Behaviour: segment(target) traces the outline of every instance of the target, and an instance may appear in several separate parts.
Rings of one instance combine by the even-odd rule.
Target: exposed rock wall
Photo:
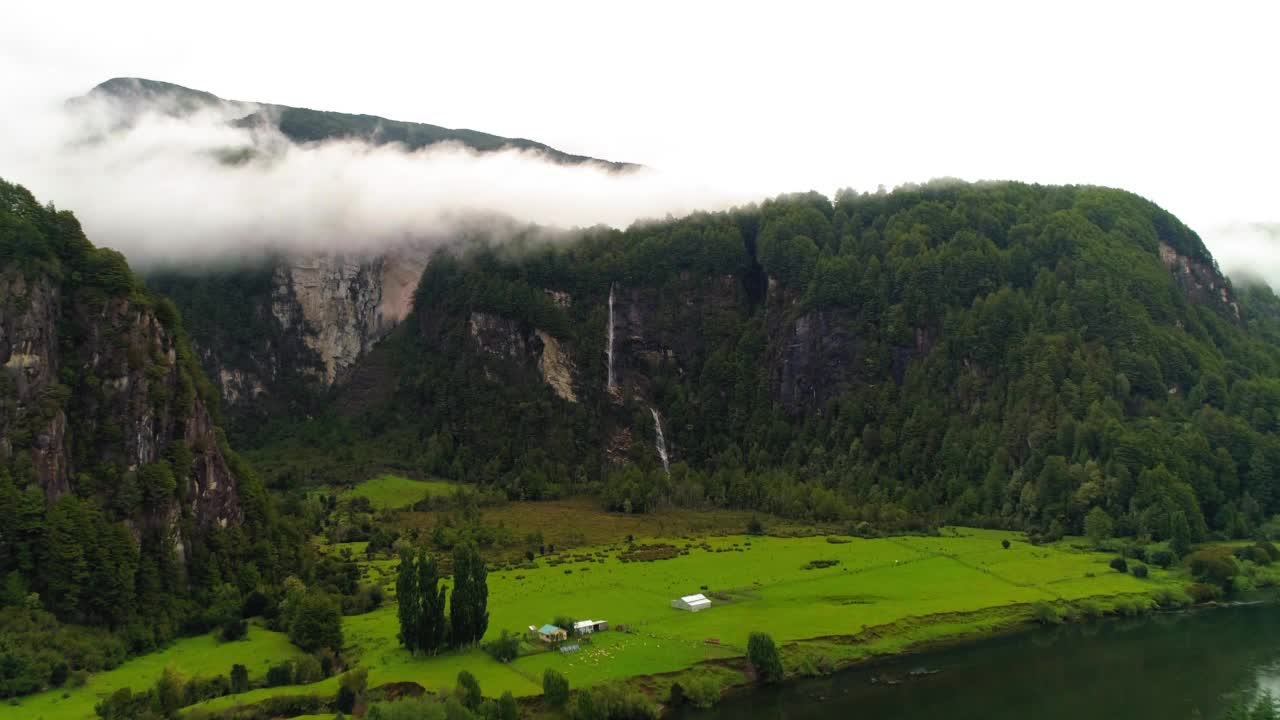
[[[331,385],[367,350],[378,330],[377,310],[381,300],[381,262],[366,263],[338,255],[313,255],[276,267],[270,309],[284,333],[297,333],[318,358],[321,366],[310,369],[325,387]]]
[[[41,484],[52,497],[68,491],[69,470],[66,414],[57,401],[54,385],[60,371],[57,319],[60,297],[59,288],[45,277],[29,280],[18,272],[0,274],[0,364],[3,368],[0,391],[0,456],[8,457],[14,450],[15,443],[29,447],[31,460]]]
[[[430,256],[425,248],[405,246],[374,257],[325,253],[289,257],[273,264],[269,288],[260,295],[227,300],[246,304],[244,315],[259,318],[267,336],[253,347],[238,347],[232,335],[222,333],[196,334],[193,339],[206,374],[217,383],[223,404],[232,413],[277,406],[300,400],[288,395],[317,396],[330,387],[344,383],[362,358],[410,313],[416,288]]]
[[[1160,259],[1192,302],[1216,307],[1236,321],[1240,321],[1240,309],[1228,282],[1215,267],[1205,262],[1192,259],[1179,253],[1171,246],[1161,242],[1159,249]]]
[[[467,319],[468,335],[473,346],[481,353],[493,359],[508,361],[520,366],[536,367],[543,381],[560,398],[569,402],[579,402],[574,387],[575,366],[567,348],[550,334],[540,329],[529,327],[519,321],[487,312],[473,311]]]
[[[566,351],[554,337],[542,330],[537,330],[536,335],[542,346],[542,350],[539,358],[539,369],[544,380],[560,398],[570,402],[577,402],[577,397],[573,387],[574,366],[571,358]]]
[[[178,482],[186,485],[180,495],[188,500],[190,516],[198,526],[233,526],[243,520],[234,477],[220,448],[215,426],[178,354],[177,341],[151,308],[125,297],[62,297],[59,287],[46,278],[30,281],[13,272],[0,277],[0,294],[6,299],[0,313],[0,361],[6,392],[0,393],[0,453],[29,453],[35,478],[51,500],[70,490],[70,481],[80,473],[99,474],[106,465],[128,473],[165,458],[174,445],[183,444],[191,451],[191,466],[173,468]],[[170,506],[155,510],[141,521],[172,525],[180,512],[176,498]]]

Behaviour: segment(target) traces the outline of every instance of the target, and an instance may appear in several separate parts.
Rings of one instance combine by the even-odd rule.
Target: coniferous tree
[[[49,599],[48,605],[55,614],[63,618],[75,618],[79,612],[79,604],[89,576],[89,568],[81,538],[84,526],[83,502],[74,495],[66,495],[55,504],[49,514],[49,530],[47,552],[51,561],[42,567]]]
[[[248,671],[245,665],[241,664],[233,664],[230,673],[230,685],[232,693],[240,693],[249,690],[249,678]]]
[[[453,647],[461,647],[469,644],[473,636],[472,613],[472,593],[469,546],[462,544],[455,547],[453,555],[453,575],[454,583],[449,602],[450,628],[450,642]]]
[[[404,550],[400,556],[396,585],[400,631],[399,635],[401,644],[411,652],[416,652],[421,635],[418,628],[421,616],[418,575],[414,565],[412,554]]]
[[[465,542],[455,548],[453,557],[454,587],[450,600],[450,623],[452,632],[450,642],[456,648],[480,642],[487,630],[488,623],[487,600],[487,573],[483,561],[474,545]]]
[[[487,570],[483,560],[473,546],[472,551],[473,555],[471,569],[472,573],[473,633],[473,642],[477,643],[482,640],[487,631],[489,620],[489,614],[487,608],[488,591],[487,582]]]
[[[17,565],[17,560],[20,538],[12,520],[18,517],[21,504],[21,494],[13,482],[11,476],[5,468],[0,467],[0,515],[11,520],[0,524],[0,572],[7,573]]]
[[[446,602],[445,588],[439,586],[439,572],[435,561],[424,548],[420,553],[417,564],[417,590],[419,602],[419,617],[417,623],[418,640],[417,647],[428,654],[434,654],[444,647],[447,627],[444,614]]]
[[[1169,547],[1176,557],[1180,558],[1186,555],[1190,550],[1191,544],[1189,523],[1184,512],[1176,510],[1172,515],[1170,521],[1170,536]]]

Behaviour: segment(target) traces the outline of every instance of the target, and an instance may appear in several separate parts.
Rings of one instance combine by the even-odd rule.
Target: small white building
[[[575,635],[585,635],[597,632],[607,631],[609,628],[607,621],[584,620],[575,622],[573,629]]]
[[[671,601],[671,606],[676,609],[697,612],[711,607],[711,601],[702,594],[695,594],[693,595],[685,596]]]

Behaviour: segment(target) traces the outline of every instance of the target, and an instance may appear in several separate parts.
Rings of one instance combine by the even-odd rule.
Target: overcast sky
[[[0,28],[0,90],[14,102],[77,95],[110,76],[137,76],[170,81],[230,98],[372,114],[535,139],[567,151],[657,167],[671,175],[751,194],[851,186],[862,190],[937,177],[1091,183],[1129,188],[1168,208],[1199,230],[1224,265],[1280,263],[1280,255],[1247,229],[1280,220],[1280,139],[1280,50],[1277,3],[965,2],[772,3],[694,2],[342,3],[329,10],[317,2],[60,2],[6,3]]]

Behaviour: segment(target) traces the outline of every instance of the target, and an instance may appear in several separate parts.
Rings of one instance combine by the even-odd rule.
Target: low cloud
[[[1262,281],[1274,288],[1280,288],[1280,223],[1255,222],[1251,223],[1231,223],[1214,226],[1204,233],[1204,239],[1222,270],[1237,283]]]
[[[401,245],[423,246],[453,241],[461,234],[512,229],[527,223],[562,229],[602,224],[622,228],[640,220],[719,209],[806,187],[794,185],[799,166],[768,158],[767,147],[738,154],[736,164],[687,158],[689,171],[676,173],[646,167],[620,173],[604,163],[560,164],[532,151],[508,150],[480,154],[460,144],[443,143],[412,151],[395,144],[376,145],[360,140],[337,140],[299,145],[290,141],[269,121],[246,125],[237,121],[253,113],[270,118],[272,107],[222,101],[182,108],[155,97],[141,107],[98,93],[69,104],[28,82],[0,88],[7,102],[5,132],[0,134],[0,178],[25,185],[41,199],[76,212],[94,243],[119,249],[138,267],[242,262],[269,252],[345,251],[370,253]],[[1215,218],[1196,226],[1224,271],[1242,280],[1246,275],[1280,288],[1280,223],[1225,222],[1247,210],[1196,212],[1201,195],[1165,204],[1188,219]],[[858,184],[870,189],[875,166],[851,162],[849,182],[831,166],[810,181],[822,186]],[[1162,192],[1145,193],[1160,203]]]
[[[153,105],[141,111],[110,98],[92,97],[68,104],[49,102],[10,115],[17,123],[0,140],[0,177],[28,186],[40,199],[75,211],[94,243],[119,249],[137,266],[238,261],[269,251],[345,250],[368,251],[398,244],[445,241],[480,216],[506,216],[515,221],[562,228],[603,224],[621,228],[641,219],[721,208],[760,197],[742,192],[729,192],[645,167],[619,174],[602,163],[558,164],[535,152],[518,150],[478,153],[460,144],[442,143],[411,152],[398,144],[375,145],[355,139],[294,145],[267,121],[242,128],[233,121],[256,109],[252,104],[218,105],[175,115],[173,108]]]

